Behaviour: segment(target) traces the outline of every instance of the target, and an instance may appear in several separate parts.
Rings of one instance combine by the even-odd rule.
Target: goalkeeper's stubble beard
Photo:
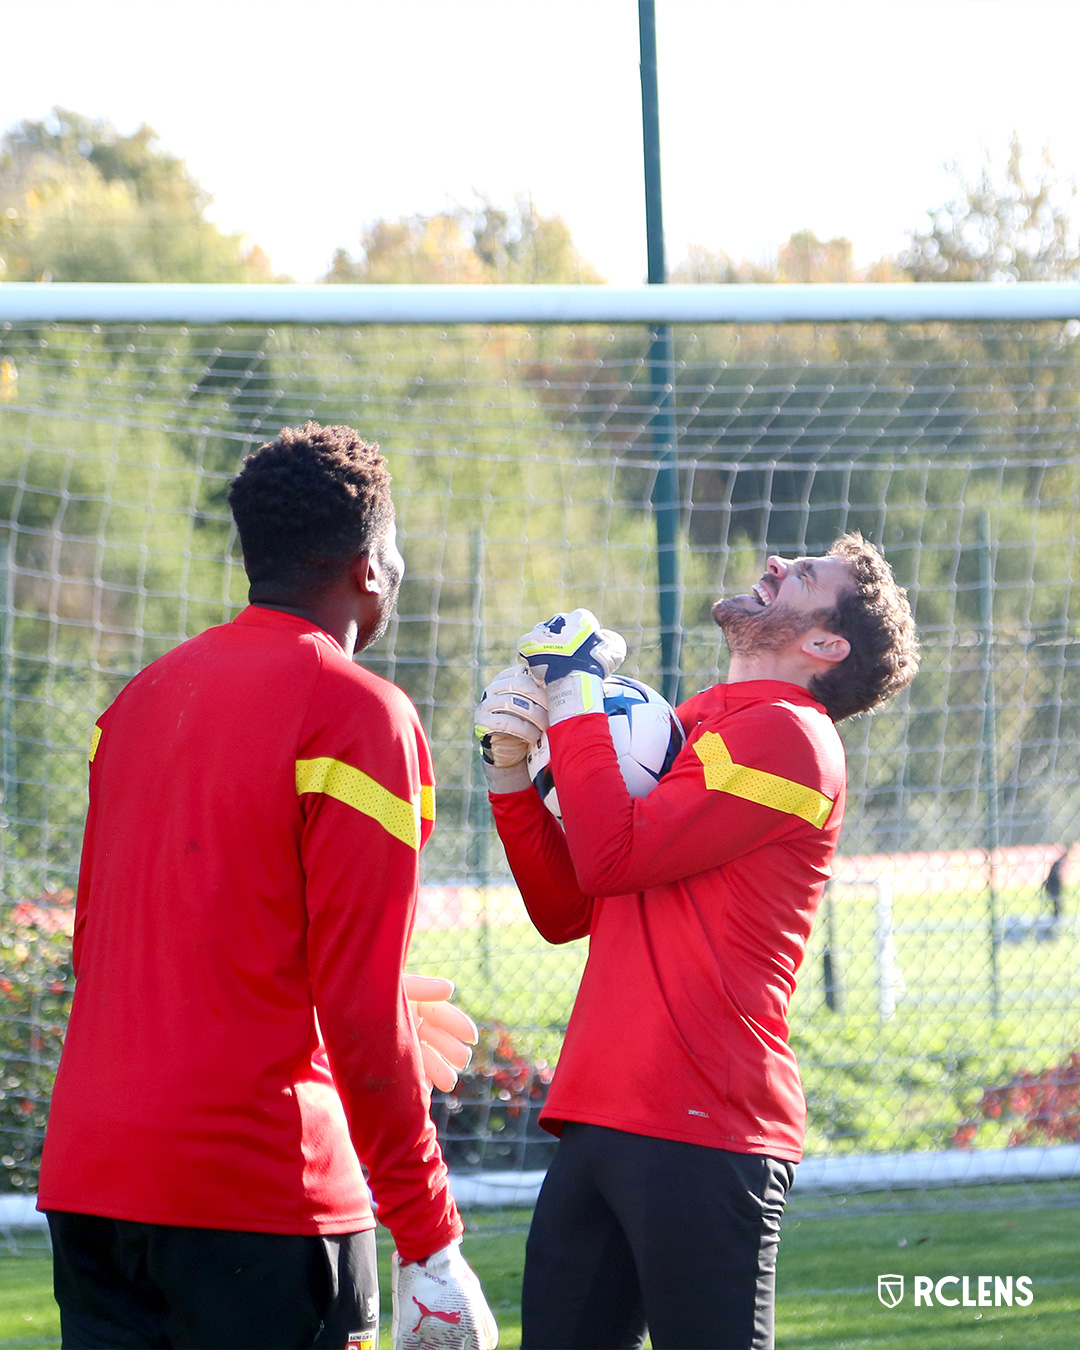
[[[783,653],[818,624],[820,617],[816,614],[800,613],[776,602],[766,608],[748,609],[747,604],[756,604],[744,596],[719,601],[712,610],[714,619],[723,632],[732,656],[751,657]]]

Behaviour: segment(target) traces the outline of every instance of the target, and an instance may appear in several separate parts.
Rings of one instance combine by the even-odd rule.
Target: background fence
[[[670,367],[656,367],[655,299],[606,291],[591,321],[533,322],[512,307],[496,322],[451,323],[510,303],[492,287],[478,312],[467,291],[374,288],[382,322],[348,322],[345,287],[324,289],[324,322],[160,322],[68,322],[64,312],[100,317],[139,288],[74,288],[80,311],[65,310],[67,287],[0,287],[0,314],[32,313],[0,323],[0,783],[4,816],[0,924],[0,1188],[31,1190],[70,990],[67,942],[85,796],[86,749],[93,720],[132,673],[180,640],[237,612],[246,590],[224,494],[242,455],[289,423],[346,421],[380,442],[390,461],[408,575],[389,635],[362,660],[411,694],[432,739],[440,793],[411,968],[456,978],[461,1002],[486,1026],[476,1070],[436,1109],[455,1170],[540,1169],[551,1147],[535,1123],[585,956],[581,944],[549,949],[527,924],[493,830],[472,747],[471,710],[479,687],[510,660],[518,633],[555,609],[586,604],[629,639],[628,673],[690,693],[722,677],[723,653],[708,611],[716,596],[757,578],[766,552],[818,552],[851,527],[881,543],[912,597],[926,657],[918,681],[882,713],[843,725],[851,786],[841,854],[792,1011],[810,1109],[809,1156],[860,1160],[826,1187],[903,1184],[909,1153],[937,1158],[938,1178],[1080,1176],[1080,931],[1067,850],[1080,833],[1080,646],[1076,592],[1080,466],[1080,326],[1074,288],[1042,287],[1012,288],[1013,317],[994,318],[1002,288],[965,287],[949,319],[948,287],[897,287],[903,322],[872,322],[890,288],[764,288],[800,322],[731,321],[731,305],[752,309],[754,288],[692,288],[696,320],[673,325]],[[657,513],[675,512],[677,643],[662,649],[657,592]],[[251,288],[248,312],[288,314],[288,288]],[[230,288],[176,290],[174,308],[196,306]],[[533,318],[551,313],[553,288],[535,288]]]

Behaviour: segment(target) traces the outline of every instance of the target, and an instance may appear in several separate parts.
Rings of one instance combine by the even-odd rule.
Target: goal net
[[[925,662],[913,687],[879,714],[842,725],[851,782],[841,855],[808,953],[791,1019],[811,1112],[805,1182],[830,1195],[988,1181],[1073,1196],[1080,1169],[1080,853],[1067,852],[1080,835],[1080,596],[1076,584],[1080,498],[1080,323],[1063,319],[860,321],[675,323],[667,337],[644,321],[560,323],[447,321],[444,301],[436,322],[362,323],[341,321],[210,324],[72,322],[52,316],[0,323],[0,774],[3,834],[0,918],[0,1189],[31,1192],[71,987],[68,939],[85,798],[87,744],[95,717],[134,672],[184,638],[236,614],[246,587],[224,494],[242,456],[289,424],[346,422],[380,443],[390,462],[407,575],[391,630],[362,662],[408,690],[432,739],[438,783],[438,828],[424,856],[424,884],[410,968],[449,976],[485,1033],[474,1069],[435,1107],[452,1170],[522,1200],[551,1153],[537,1120],[585,956],[581,944],[551,949],[530,929],[494,833],[473,749],[472,708],[483,683],[512,659],[518,634],[556,609],[587,605],[628,638],[627,673],[688,694],[722,678],[725,662],[710,602],[758,577],[766,553],[818,552],[855,527],[882,545],[914,602]]]

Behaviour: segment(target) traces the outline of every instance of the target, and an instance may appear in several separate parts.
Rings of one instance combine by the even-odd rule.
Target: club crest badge
[[[904,1276],[896,1274],[884,1274],[878,1276],[878,1297],[881,1303],[890,1308],[894,1308],[903,1300],[904,1290]]]

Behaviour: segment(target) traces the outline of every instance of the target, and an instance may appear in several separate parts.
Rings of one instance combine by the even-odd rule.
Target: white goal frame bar
[[[92,283],[0,283],[0,322],[91,322],[111,324],[389,324],[644,323],[720,323],[1022,321],[1080,319],[1079,283],[998,283],[662,285],[624,288],[591,285],[360,285]]]
[[[372,285],[60,283],[0,283],[0,324],[51,323],[225,325],[230,324],[383,325],[520,324],[713,324],[1007,322],[1080,321],[1080,283],[988,283],[662,285],[621,288],[593,285]],[[808,1159],[799,1171],[800,1192],[897,1188],[994,1182],[1080,1179],[1080,1145],[1040,1148]],[[492,1173],[454,1180],[461,1204],[530,1203],[542,1173]],[[0,1210],[0,1233],[8,1224],[26,1222],[28,1197],[5,1197],[5,1203],[21,1206],[18,1219]]]

